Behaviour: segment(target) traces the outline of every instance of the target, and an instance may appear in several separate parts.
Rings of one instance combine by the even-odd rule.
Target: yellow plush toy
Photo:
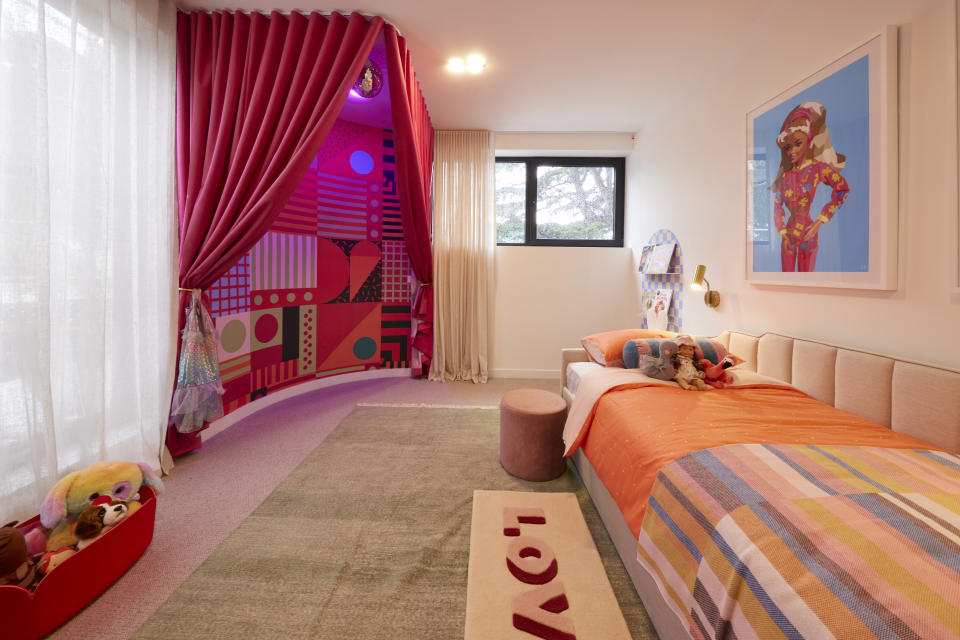
[[[51,530],[47,537],[46,549],[50,551],[76,544],[77,540],[74,530],[76,518],[88,507],[99,499],[108,501],[114,499],[126,501],[130,515],[140,507],[138,491],[143,484],[152,487],[158,493],[163,490],[163,483],[148,464],[123,461],[113,462],[99,462],[79,471],[69,473],[56,483],[41,505],[40,518],[42,525]]]

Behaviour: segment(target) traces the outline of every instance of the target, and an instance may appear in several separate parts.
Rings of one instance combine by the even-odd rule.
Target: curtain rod
[[[386,24],[393,26],[399,36],[403,37],[403,32],[397,24],[383,15],[360,10],[343,10],[337,9],[331,10],[309,9],[275,9],[271,10],[265,9],[251,9],[247,10],[237,9],[221,9],[219,11],[230,12],[260,13],[264,15],[269,15],[275,12],[288,16],[292,13],[299,13],[303,14],[318,13],[327,17],[334,13],[338,13],[347,16],[355,12],[367,18],[378,17],[382,18]],[[194,8],[190,9],[180,9],[184,11],[217,11]]]

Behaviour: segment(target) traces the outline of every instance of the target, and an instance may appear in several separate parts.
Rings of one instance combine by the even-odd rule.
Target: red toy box
[[[0,636],[6,640],[32,640],[41,638],[50,633],[91,602],[119,578],[142,554],[152,540],[156,510],[156,496],[152,488],[142,485],[140,492],[142,507],[105,533],[92,544],[63,561],[54,571],[42,579],[33,593],[20,587],[7,585],[0,586]],[[27,532],[39,523],[39,515],[17,527]]]

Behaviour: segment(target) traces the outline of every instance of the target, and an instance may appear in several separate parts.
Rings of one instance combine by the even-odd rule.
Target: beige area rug
[[[621,609],[634,638],[656,638],[644,610],[583,486],[571,470],[552,482],[532,483],[509,476],[499,464],[497,410],[412,407],[357,407],[210,556],[132,636],[153,639],[315,638],[336,640],[421,639],[455,640],[464,637],[471,514],[474,489],[576,493]],[[204,523],[185,522],[201,537]]]
[[[511,639],[524,640],[532,636],[560,640],[630,640],[630,634],[575,496],[571,493],[557,493],[477,490],[474,494],[469,560],[465,640]]]

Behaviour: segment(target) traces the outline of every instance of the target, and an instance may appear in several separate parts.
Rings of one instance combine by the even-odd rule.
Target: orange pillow
[[[626,342],[633,339],[662,338],[671,338],[679,335],[675,332],[647,329],[627,329],[597,333],[586,337],[581,340],[581,344],[592,361],[607,367],[623,367],[622,357],[623,347]]]

